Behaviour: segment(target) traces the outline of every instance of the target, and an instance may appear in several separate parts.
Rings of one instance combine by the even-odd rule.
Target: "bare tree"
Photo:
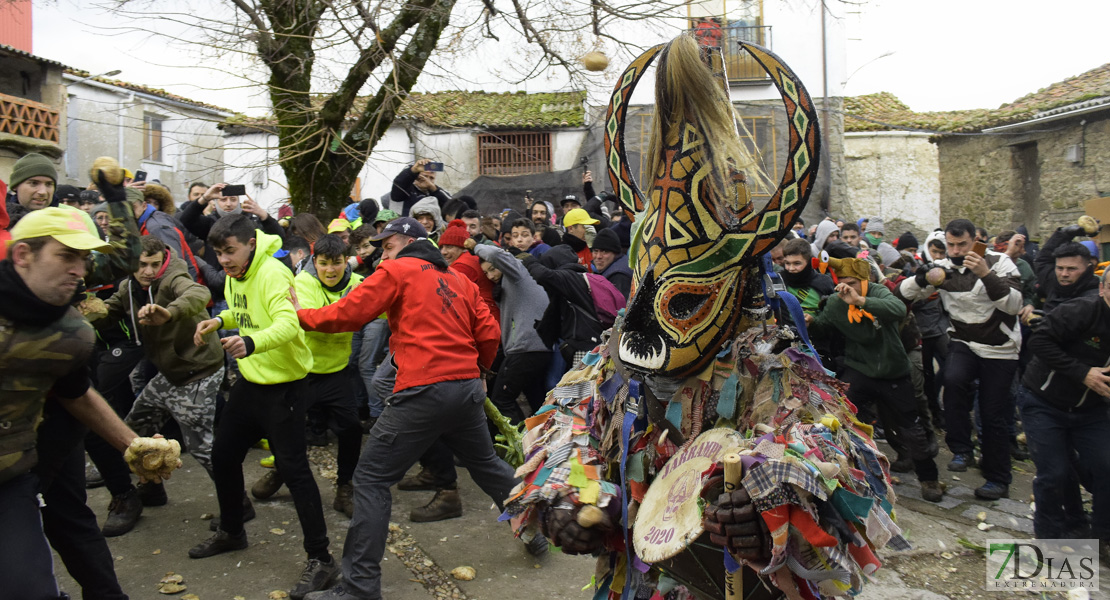
[[[634,41],[661,37],[636,35],[637,29],[678,29],[684,25],[685,0],[415,0],[229,0],[217,6],[223,14],[161,11],[157,0],[138,8],[140,0],[124,0],[112,8],[123,15],[150,17],[156,11],[161,19],[190,24],[190,38],[218,57],[236,53],[249,54],[263,72],[273,117],[260,124],[277,135],[279,163],[285,173],[292,204],[297,210],[332,214],[344,204],[365,161],[395,118],[401,105],[425,70],[452,73],[451,61],[473,60],[475,50],[490,42],[513,47],[512,58],[499,65],[502,80],[522,82],[553,67],[562,71],[567,86],[581,88],[585,80],[577,57],[596,48],[623,58],[641,48]]]

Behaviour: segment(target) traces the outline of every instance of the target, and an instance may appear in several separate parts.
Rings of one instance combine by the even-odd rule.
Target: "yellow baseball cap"
[[[112,246],[91,232],[86,221],[89,217],[82,211],[70,208],[49,207],[44,209],[33,211],[22,218],[11,230],[11,240],[7,242],[9,246],[21,240],[48,236],[69,247],[80,250],[97,250],[108,253],[113,250]]]
[[[564,215],[563,222],[564,227],[567,227],[575,225],[596,225],[600,223],[600,221],[591,217],[590,216],[585,209],[577,208],[569,211]]]
[[[134,175],[132,171],[126,168],[122,168],[124,178],[129,179],[134,179]]]
[[[329,233],[335,233],[346,230],[350,230],[351,226],[351,222],[345,219],[337,218],[330,222],[327,231]]]

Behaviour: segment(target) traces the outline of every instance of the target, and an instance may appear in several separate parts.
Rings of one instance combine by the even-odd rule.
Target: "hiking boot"
[[[954,454],[952,461],[947,466],[947,470],[953,472],[964,472],[968,470],[968,468],[974,464],[974,457],[969,453]]]
[[[1009,497],[1009,490],[1008,485],[987,481],[985,484],[974,490],[974,493],[977,498],[985,500],[996,500]]]
[[[136,489],[133,488],[123,494],[113,496],[109,506],[109,513],[102,530],[102,534],[106,537],[112,537],[124,535],[133,529],[143,511],[143,505]]]
[[[328,444],[328,436],[326,430],[318,432],[306,429],[305,438],[307,446],[326,447]]]
[[[923,499],[930,502],[940,502],[946,490],[946,484],[938,481],[923,481],[921,484],[921,490]]]
[[[353,501],[353,484],[348,483],[337,486],[335,498],[333,505],[334,509],[344,514],[349,518],[353,517],[354,504]]]
[[[246,493],[244,491],[243,498],[243,506],[244,510],[243,515],[243,522],[245,523],[251,521],[256,517],[256,513],[252,503]],[[214,532],[219,530],[220,522],[220,517],[217,516],[210,521],[209,530]]]
[[[537,533],[532,539],[525,543],[526,550],[531,556],[538,557],[546,554],[549,550],[549,543],[546,537],[541,533]]]
[[[168,497],[164,487],[163,483],[145,482],[147,483],[140,483],[137,487],[138,495],[144,507],[149,506],[165,506],[168,502]]]
[[[95,464],[87,461],[85,473],[85,485],[86,489],[91,489],[104,486],[106,482],[103,476],[99,471]]]
[[[275,469],[266,472],[254,483],[251,489],[251,494],[257,499],[266,499],[274,495],[283,486],[283,479],[278,471]]]
[[[438,491],[431,501],[423,507],[413,509],[410,514],[410,522],[432,522],[461,517],[462,509],[458,489],[444,489]]]
[[[890,471],[897,473],[906,473],[914,471],[914,465],[913,460],[907,457],[899,456],[895,461],[890,464]]]
[[[242,531],[237,535],[232,535],[222,530],[218,530],[215,535],[194,547],[189,550],[189,557],[195,559],[204,558],[231,551],[246,549],[248,545],[246,532]]]
[[[398,490],[409,491],[437,491],[440,489],[433,474],[429,471],[422,468],[417,475],[404,478],[397,484]]]
[[[321,590],[327,590],[338,578],[340,574],[339,564],[330,556],[328,562],[324,562],[317,559],[309,559],[296,586],[288,594],[294,600],[301,600],[309,593]]]

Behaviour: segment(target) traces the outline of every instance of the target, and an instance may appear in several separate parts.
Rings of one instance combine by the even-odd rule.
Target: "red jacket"
[[[500,341],[500,326],[480,296],[477,286],[464,276],[450,269],[434,245],[418,240],[404,248],[395,259],[382,261],[376,271],[338,302],[318,309],[301,309],[297,314],[304,330],[330,333],[358,331],[364,324],[387,312],[391,332],[390,347],[398,370],[394,392],[412,387],[441,382],[476,378],[480,376],[479,365],[487,370],[492,364]]]

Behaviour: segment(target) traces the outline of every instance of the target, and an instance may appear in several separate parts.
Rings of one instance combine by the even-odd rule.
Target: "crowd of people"
[[[379,598],[392,488],[437,492],[408,516],[416,523],[455,518],[463,514],[455,463],[461,464],[499,508],[520,479],[495,450],[485,400],[517,426],[539,409],[560,377],[599,344],[634,290],[628,255],[633,224],[611,193],[595,193],[591,172],[584,173],[582,194],[482,214],[475,199],[439,188],[427,159],[403,168],[384,197],[354,202],[328,220],[284,207],[274,216],[249,197],[224,196],[225,183],[189,185],[181,202],[158,181],[114,180],[103,170],[86,190],[61,185],[51,160],[33,153],[18,160],[8,181],[0,287],[8,299],[0,305],[0,403],[8,416],[0,433],[0,499],[5,557],[18,547],[18,559],[0,561],[0,584],[29,598],[58,598],[48,540],[88,598],[124,598],[105,539],[130,533],[146,508],[170,501],[164,482],[135,480],[121,451],[140,435],[175,437],[211,478],[220,505],[209,538],[187,552],[198,560],[248,547],[245,523],[256,516],[251,498],[266,499],[287,485],[302,529],[307,562],[291,598]],[[852,222],[825,219],[807,229],[800,223],[771,253],[775,271],[801,311],[782,315],[810,333],[824,364],[845,382],[860,420],[893,447],[892,472],[916,472],[924,499],[939,503],[946,491],[936,463],[941,437],[953,455],[947,471],[983,473],[974,495],[989,501],[1009,496],[1012,458],[1025,459],[1026,445],[1036,466],[1036,536],[1110,538],[1110,519],[1100,477],[1110,459],[1096,442],[1110,431],[1105,401],[1110,393],[1110,286],[1082,226],[1058,228],[1038,249],[1022,230],[989,233],[962,218],[926,235],[923,247],[911,231],[888,240],[881,216]],[[338,466],[332,508],[350,518],[341,562],[330,551],[322,494],[308,457],[308,445],[326,445],[335,436]],[[247,489],[241,464],[257,444],[269,449],[266,474]],[[88,506],[84,487],[102,485],[112,494],[102,527]],[[538,533],[523,542],[533,555],[547,551],[548,541]],[[1095,496],[1090,518],[1084,509],[1081,487]]]

